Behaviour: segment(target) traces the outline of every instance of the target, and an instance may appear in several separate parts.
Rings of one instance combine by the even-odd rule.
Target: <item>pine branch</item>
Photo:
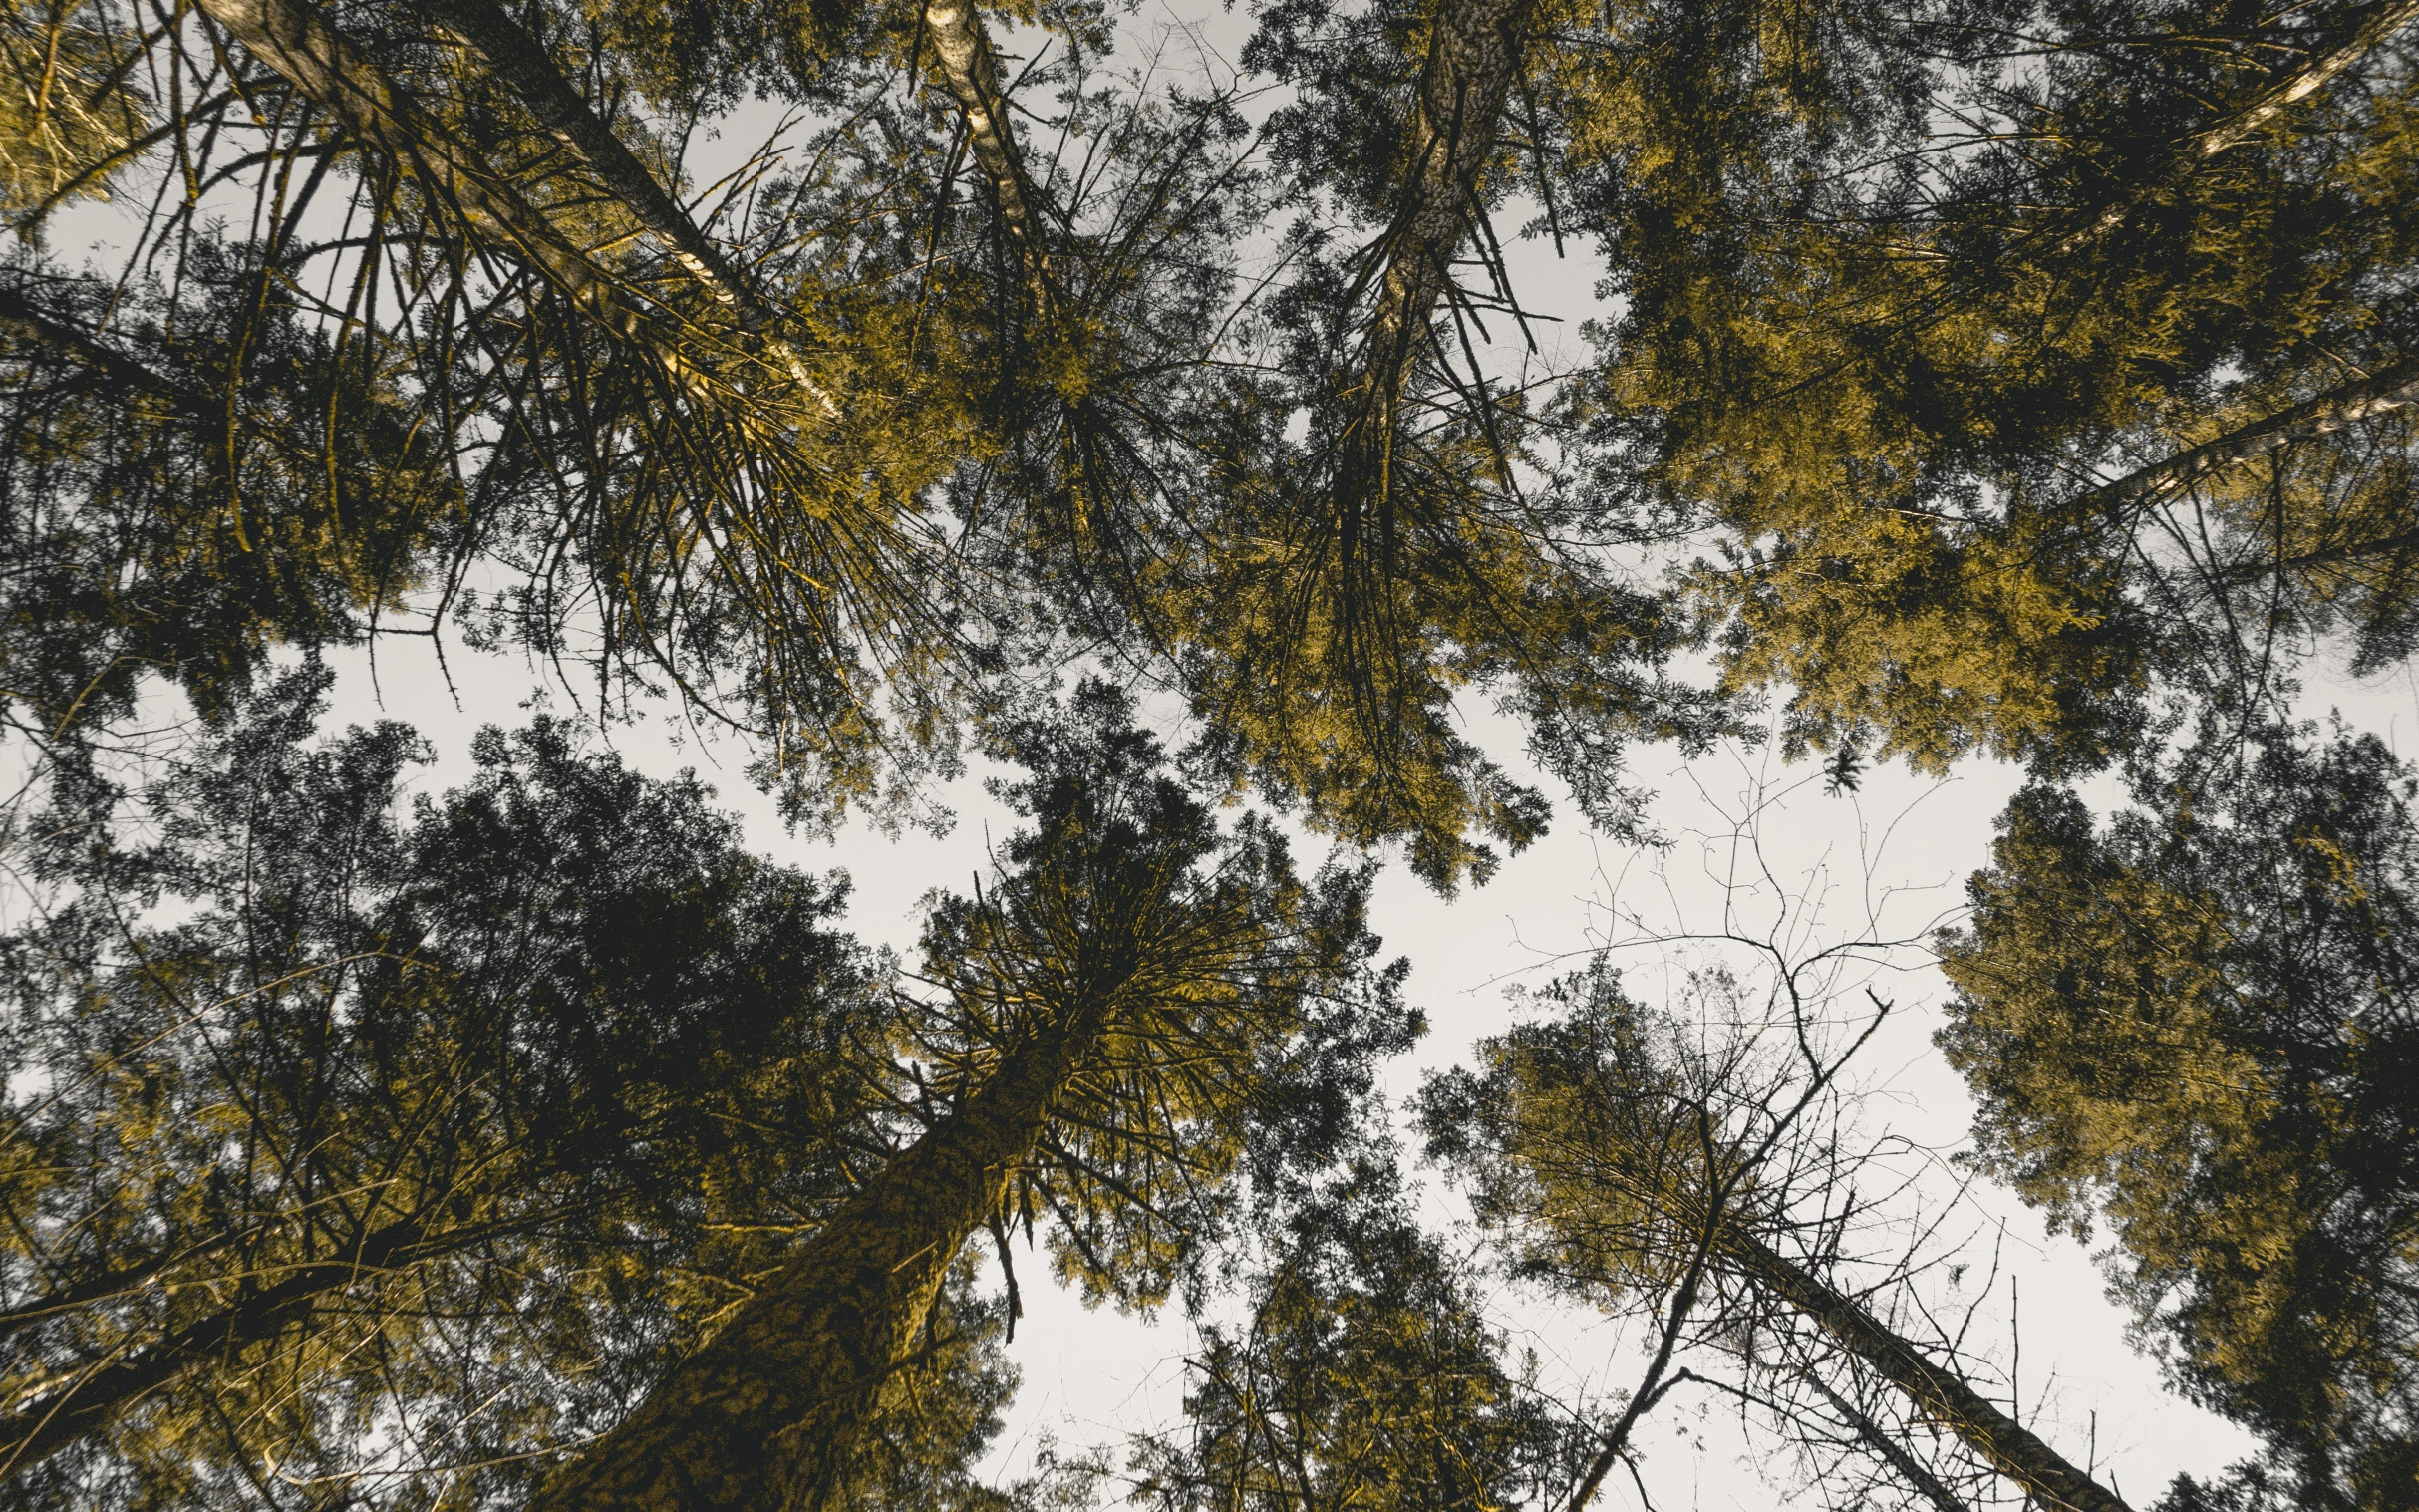
[[[714,245],[648,169],[551,63],[542,45],[507,16],[493,0],[420,0],[422,10],[474,48],[544,128],[584,162],[632,218],[668,245],[676,260],[753,335],[758,336],[795,381],[812,393],[827,413],[838,413],[826,392],[813,383],[795,349],[777,333],[781,315]]]

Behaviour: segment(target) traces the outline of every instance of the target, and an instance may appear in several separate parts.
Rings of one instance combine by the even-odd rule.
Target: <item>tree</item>
[[[2074,794],[2046,786],[2022,793],[2005,816],[1991,867],[1973,877],[1971,924],[1943,941],[1945,967],[1958,991],[1940,1044],[1976,1091],[1978,1160],[2077,1233],[2105,1220],[2116,1242],[2111,1275],[2189,1392],[2252,1427],[2269,1443],[2278,1483],[2307,1506],[2408,1506],[2414,1465],[2410,1272],[2418,1214],[2410,1156],[2415,832],[2409,771],[2372,736],[2311,742],[2303,732],[2270,726],[2239,749],[2223,731],[2136,787],[2136,806],[2101,828]]]
[[[1128,699],[1096,681],[1083,686],[1065,717],[1016,726],[1003,748],[1028,773],[1000,792],[1032,825],[1007,842],[1001,874],[974,898],[940,898],[926,932],[925,976],[939,995],[915,1039],[930,1076],[925,1132],[891,1157],[625,1419],[540,1489],[535,1508],[826,1506],[885,1379],[908,1360],[956,1254],[985,1226],[1051,1215],[1058,1268],[1092,1292],[1148,1305],[1164,1296],[1189,1240],[1215,1219],[1221,1191],[1260,1130],[1264,1159],[1313,1160],[1366,1087],[1373,1057],[1406,1046],[1417,1022],[1394,998],[1401,970],[1370,971],[1375,942],[1361,924],[1367,872],[1332,868],[1305,884],[1266,824],[1247,818],[1229,835],[1166,774],[1156,741],[1132,725]]]
[[[797,1232],[846,1199],[853,1170],[884,1155],[881,1040],[888,1004],[872,960],[829,926],[843,889],[754,858],[693,780],[655,781],[578,751],[559,724],[482,737],[472,785],[406,808],[400,783],[424,748],[396,724],[311,744],[325,677],[291,674],[159,779],[129,788],[94,765],[63,771],[29,847],[51,905],[5,941],[10,999],[0,1336],[7,1405],[0,1454],[17,1505],[184,1506],[523,1495],[545,1454],[615,1418],[623,1400],[715,1327]],[[846,1468],[853,1494],[963,1498],[1010,1381],[994,1351],[1003,1319],[958,1277],[933,1344],[884,1394],[885,1425]]]
[[[1509,1372],[1470,1276],[1417,1221],[1381,1135],[1338,1164],[1333,1174],[1255,1217],[1264,1258],[1250,1267],[1243,1287],[1249,1310],[1236,1328],[1210,1327],[1190,1364],[1186,1430],[1140,1444],[1134,1459],[1139,1497],[1173,1512],[1314,1512],[1351,1507],[1397,1509],[1552,1504],[1571,1480],[1574,1434],[1524,1377]]]
[[[1480,1222],[1506,1233],[1513,1266],[1606,1307],[1637,1293],[1656,1301],[1653,1361],[1628,1409],[1609,1428],[1571,1506],[1584,1505],[1610,1469],[1633,1453],[1628,1437],[1637,1420],[1692,1372],[1670,1368],[1684,1343],[1727,1345],[1754,1373],[1758,1334],[1786,1333],[1791,1313],[1813,1326],[1835,1350],[1895,1388],[1915,1414],[1946,1432],[2032,1498],[2077,1512],[2125,1512],[2125,1504],[1874,1311],[1859,1294],[1828,1279],[1859,1206],[1852,1162],[1814,1125],[1840,1068],[1880,1023],[1881,1008],[1843,1050],[1817,1050],[1822,1028],[1801,1006],[1774,1026],[1787,1049],[1768,1055],[1750,1034],[1708,1034],[1633,1003],[1602,960],[1546,990],[1560,1016],[1481,1043],[1479,1070],[1457,1069],[1431,1081],[1420,1109],[1430,1148],[1467,1180]],[[1736,983],[1716,976],[1697,984],[1708,998],[1736,1012],[1742,1005]],[[1886,1438],[1875,1447],[1904,1475],[1915,1457]],[[1918,1464],[1914,1488],[1931,1497],[1939,1479]],[[1784,1353],[1782,1373],[1822,1384]]]
[[[1572,223],[1599,234],[1629,308],[1605,334],[1605,384],[1572,403],[1607,452],[1596,474],[1646,518],[1694,515],[1716,534],[1688,589],[1721,638],[1727,686],[1787,688],[1792,744],[1879,749],[1933,770],[1974,748],[2079,770],[2138,750],[2164,699],[2272,698],[2275,658],[2346,607],[2373,624],[2372,654],[2393,655],[2401,592],[2385,583],[2397,538],[2409,321],[2399,273],[2411,257],[2405,138],[2407,6],[2379,2],[2253,13],[2200,5],[2069,7],[2050,17],[1983,4],[1830,9],[1790,21],[1756,6],[1638,7],[1568,54]]]

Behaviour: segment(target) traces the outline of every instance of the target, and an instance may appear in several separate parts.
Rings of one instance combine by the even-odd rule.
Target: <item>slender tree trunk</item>
[[[1838,1343],[1904,1391],[1922,1412],[1958,1436],[2045,1507],[2071,1512],[2132,1512],[2124,1502],[2062,1457],[2020,1423],[1977,1394],[1961,1376],[1936,1364],[1916,1346],[1887,1327],[1856,1302],[1740,1229],[1731,1226],[1721,1237],[1726,1255],[1750,1282],[1815,1319]]]
[[[1811,1365],[1802,1371],[1802,1375],[1853,1428],[1858,1436],[1940,1512],[1971,1512],[1900,1440],[1825,1381]]]
[[[2205,159],[2235,146],[2284,110],[2318,90],[2401,29],[2419,18],[2419,0],[2367,0],[2343,9],[2331,29],[2339,40],[2325,45],[2297,66],[2272,76],[2208,125],[2159,154],[2132,180],[2139,188],[2188,175]],[[2058,249],[2067,252],[2101,238],[2126,223],[2135,206],[2129,201],[2107,205],[2090,225],[2063,239]]]
[[[663,242],[686,270],[752,334],[762,338],[768,354],[796,381],[808,389],[829,414],[836,407],[812,381],[794,348],[778,334],[779,313],[704,234],[643,163],[554,67],[541,44],[491,0],[419,0],[421,10],[474,48],[540,124],[584,162],[633,219]]]
[[[16,291],[0,288],[0,330],[36,345],[68,354],[76,363],[104,377],[120,388],[159,400],[186,417],[211,418],[213,410],[224,412],[207,397],[159,375],[107,345],[96,334],[44,311]]]
[[[924,28],[934,52],[938,71],[961,114],[971,152],[994,197],[1001,226],[1026,272],[1027,280],[1046,319],[1056,313],[1057,291],[1040,215],[1040,197],[1022,155],[992,50],[972,0],[933,0],[923,12]]]
[[[120,1412],[224,1355],[268,1341],[307,1317],[328,1294],[373,1275],[465,1246],[486,1231],[446,1236],[432,1244],[422,1223],[406,1220],[376,1231],[348,1252],[325,1261],[294,1267],[279,1281],[235,1305],[171,1332],[156,1344],[80,1374],[75,1380],[11,1413],[0,1425],[0,1478],[25,1472],[81,1439],[101,1430]]]
[[[814,1512],[834,1490],[888,1375],[909,1354],[954,1257],[1001,1203],[1009,1179],[1037,1146],[1073,1076],[1092,1055],[1108,1020],[1111,994],[1100,992],[1071,1009],[1054,1030],[1013,1051],[962,1107],[885,1166],[706,1347],[680,1364],[622,1424],[545,1483],[530,1512]]]
[[[652,357],[681,388],[712,401],[714,388],[652,315],[624,296],[588,257],[484,160],[324,21],[308,0],[195,0],[202,12],[228,30],[247,50],[329,114],[351,135],[413,173],[438,201],[452,206],[479,235],[521,259],[612,333]]]
[[[1342,556],[1348,569],[1359,550],[1362,515],[1374,506],[1382,538],[1391,541],[1391,477],[1399,405],[1438,306],[1452,289],[1452,263],[1477,220],[1483,169],[1496,149],[1500,124],[1520,71],[1532,0],[1441,0],[1420,78],[1407,164],[1394,216],[1380,244],[1378,296],[1357,361],[1343,392],[1346,412],[1335,484]]]
[[[2188,158],[2212,156],[2246,138],[2283,110],[2312,94],[2419,17],[2419,0],[2370,0],[2365,4],[2348,7],[2336,21],[2339,40],[2313,54],[2299,66],[2270,81],[2225,117],[2195,136],[2184,154]]]
[[[2112,514],[2128,505],[2179,490],[2203,478],[2256,459],[2288,445],[2320,437],[2374,416],[2401,409],[2419,400],[2419,360],[2409,360],[2273,414],[2214,440],[2081,494],[2066,507],[2071,512],[2102,510]]]

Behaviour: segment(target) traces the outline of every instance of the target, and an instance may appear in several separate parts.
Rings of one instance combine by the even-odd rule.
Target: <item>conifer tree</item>
[[[795,1234],[845,1202],[853,1172],[884,1158],[892,1099],[880,1043],[896,1007],[864,952],[829,927],[841,890],[751,856],[694,781],[654,781],[577,751],[560,725],[482,738],[470,786],[406,807],[399,784],[425,750],[399,725],[310,741],[325,678],[294,674],[156,781],[129,788],[96,766],[62,772],[32,853],[50,905],[6,940],[10,1005],[5,1159],[0,1455],[12,1505],[209,1506],[524,1496],[548,1454],[616,1419],[624,1400],[716,1327]],[[936,1344],[884,1392],[880,1426],[842,1467],[847,1495],[961,1497],[1011,1381],[994,1353],[1003,1319],[958,1277],[940,1311]]]
[[[1374,970],[1362,917],[1367,871],[1333,869],[1299,880],[1279,837],[1248,816],[1229,834],[1166,773],[1156,741],[1133,725],[1126,697],[1098,682],[1084,684],[1064,717],[1015,726],[1003,749],[1028,774],[1001,792],[1032,825],[1006,843],[1001,874],[971,897],[941,898],[927,927],[924,975],[937,996],[915,1033],[930,1094],[921,1135],[898,1150],[776,1268],[707,1344],[667,1374],[629,1415],[540,1489],[533,1508],[828,1506],[886,1379],[910,1358],[956,1255],[985,1226],[1048,1221],[1058,1270],[1093,1294],[1149,1306],[1164,1298],[1194,1242],[1217,1221],[1240,1162],[1315,1162],[1346,1131],[1352,1100],[1366,1094],[1373,1057],[1406,1047],[1417,1023],[1394,997],[1401,969]]]
[[[2126,1512],[2126,1505],[1922,1346],[1827,1274],[1836,1264],[1842,1213],[1854,1211],[1853,1170],[1816,1125],[1828,1087],[1880,1016],[1843,1050],[1817,1051],[1811,1025],[1797,1018],[1790,1051],[1777,1058],[1758,1054],[1750,1036],[1704,1036],[1633,1002],[1602,960],[1542,994],[1561,1014],[1480,1044],[1478,1069],[1458,1069],[1430,1082],[1421,1111],[1431,1150],[1465,1176],[1481,1221],[1505,1232],[1515,1267],[1605,1307],[1642,1293],[1656,1301],[1660,1324],[1653,1361],[1628,1410],[1610,1426],[1572,1504],[1583,1505],[1627,1454],[1635,1423],[1686,1375],[1672,1367],[1680,1347],[1750,1339],[1771,1315],[1794,1315],[1903,1396],[1911,1414],[1935,1426],[2040,1503],[2077,1512]],[[1737,985],[1717,977],[1698,983],[1713,1004],[1738,1008]]]
[[[2407,1506],[2416,1459],[2410,1276],[2418,1212],[2411,1164],[2415,836],[2409,771],[2375,738],[2269,729],[2228,759],[2198,747],[2140,785],[2136,806],[2101,827],[2071,792],[2041,787],[2022,793],[2005,816],[1991,867],[1972,879],[1973,921],[1945,942],[1944,964],[1958,991],[1940,1043],[1976,1091],[1980,1158],[2062,1226],[2083,1234],[2107,1225],[2113,1278],[2151,1336],[2172,1342],[2179,1384],[2257,1431],[2269,1445],[2275,1486],[2307,1506]]]

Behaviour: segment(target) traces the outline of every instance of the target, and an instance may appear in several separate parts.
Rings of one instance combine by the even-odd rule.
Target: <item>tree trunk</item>
[[[440,203],[451,205],[481,237],[514,254],[619,338],[651,356],[680,387],[709,402],[717,398],[713,385],[653,317],[621,293],[591,260],[503,177],[324,21],[307,0],[195,0],[202,12],[228,30],[247,50],[329,114],[351,135],[414,174]]]
[[[1842,1346],[1903,1390],[1922,1412],[1955,1434],[2045,1507],[2071,1512],[2132,1512],[2125,1503],[2057,1453],[2025,1427],[1976,1393],[1961,1376],[1934,1363],[1917,1347],[1888,1328],[1857,1303],[1739,1228],[1729,1227],[1722,1235],[1723,1250],[1748,1280],[1816,1320]]]
[[[420,9],[480,53],[504,83],[549,133],[580,158],[633,219],[663,242],[678,262],[752,334],[762,338],[767,352],[792,379],[808,389],[828,413],[837,413],[831,399],[812,381],[794,348],[778,334],[779,314],[703,233],[654,176],[552,65],[542,46],[490,0],[419,0]]]
[[[1902,1442],[1853,1402],[1837,1391],[1810,1364],[1800,1373],[1869,1446],[1940,1512],[1971,1512]]]
[[[79,1440],[104,1428],[119,1412],[224,1355],[270,1340],[307,1316],[325,1296],[363,1278],[462,1247],[487,1233],[483,1230],[443,1237],[431,1245],[424,1224],[407,1220],[379,1229],[342,1256],[291,1268],[283,1279],[237,1304],[174,1331],[158,1343],[82,1373],[69,1384],[13,1412],[0,1426],[0,1479],[27,1471]]]
[[[1049,1032],[1010,1053],[960,1109],[883,1167],[711,1342],[672,1371],[625,1421],[548,1481],[531,1503],[531,1512],[813,1512],[823,1504],[845,1469],[886,1378],[907,1356],[959,1248],[1000,1205],[1009,1180],[1039,1142],[1065,1090],[1101,1039],[1113,993],[1090,994]]]
[[[2326,435],[2365,419],[2419,402],[2419,360],[2408,360],[2279,412],[2075,497],[2067,507],[2072,513],[2095,509],[2113,512],[2153,496],[2171,493],[2210,475],[2250,461],[2288,445]]]
[[[2419,0],[2369,0],[2368,4],[2349,7],[2336,25],[2341,39],[2315,53],[2299,66],[2273,79],[2243,104],[2192,139],[2184,155],[2188,159],[2213,155],[2243,140],[2281,111],[2312,94],[2401,29],[2419,19]]]
[[[105,378],[123,390],[164,402],[174,412],[186,418],[211,419],[223,414],[223,406],[204,395],[171,381],[113,349],[94,333],[44,311],[17,291],[0,288],[0,330],[33,344],[69,355],[77,364]]]
[[[2189,175],[2206,159],[2240,143],[2283,110],[2309,96],[2419,16],[2419,0],[2370,0],[2346,8],[2333,29],[2340,39],[2331,46],[2323,45],[2300,65],[2273,76],[2203,129],[2184,138],[2171,149],[2157,153],[2132,179],[2138,188]],[[2069,235],[2059,245],[2059,251],[2071,251],[2101,238],[2126,223],[2135,206],[2127,201],[2106,206],[2090,225]]]
[[[1523,63],[1523,41],[1533,0],[1441,0],[1419,82],[1406,168],[1394,217],[1378,245],[1382,260],[1377,301],[1342,396],[1346,412],[1335,480],[1341,554],[1348,569],[1358,551],[1361,516],[1374,505],[1383,537],[1391,537],[1391,475],[1398,407],[1436,311],[1452,287],[1452,263],[1477,220],[1482,170],[1494,152],[1504,110]]]
[[[1001,225],[1022,265],[1041,312],[1048,319],[1056,314],[1057,291],[1039,214],[1039,197],[1021,153],[991,48],[972,0],[934,0],[924,9],[924,25],[947,89],[960,110],[971,151],[994,196]]]

